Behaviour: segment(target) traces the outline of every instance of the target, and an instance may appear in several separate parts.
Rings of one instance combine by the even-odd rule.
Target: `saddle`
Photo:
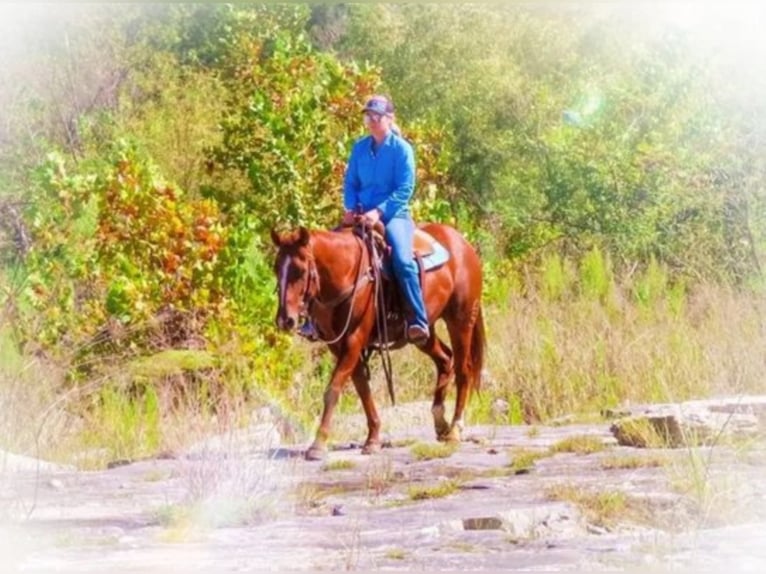
[[[411,312],[394,276],[391,258],[391,250],[385,239],[385,229],[382,222],[378,222],[371,228],[355,228],[355,232],[359,233],[364,241],[366,233],[368,238],[365,242],[369,249],[375,250],[371,255],[372,261],[377,263],[377,268],[372,271],[380,280],[380,288],[376,302],[379,315],[377,320],[385,322],[385,329],[376,331],[386,333],[383,341],[377,334],[370,343],[371,348],[396,347],[406,341],[405,330]],[[413,247],[414,258],[418,267],[421,287],[425,285],[425,274],[440,267],[449,260],[450,255],[446,248],[431,235],[421,228],[415,228]]]
[[[413,247],[414,257],[421,272],[421,286],[423,282],[422,273],[438,268],[449,260],[450,255],[446,248],[437,240],[423,229],[416,227],[413,239]],[[382,263],[382,270],[388,280],[393,276],[390,260],[390,249],[385,240],[385,229],[382,222],[377,222],[372,229],[372,235],[378,251],[379,259]]]

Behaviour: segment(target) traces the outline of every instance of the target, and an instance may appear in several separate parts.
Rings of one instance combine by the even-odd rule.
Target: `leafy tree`
[[[166,347],[199,344],[191,339],[201,336],[207,318],[224,313],[231,302],[225,291],[223,267],[227,264],[223,252],[228,239],[217,204],[208,199],[186,200],[182,190],[162,180],[150,163],[129,146],[122,145],[116,150],[113,163],[102,167],[93,166],[69,174],[61,157],[53,155],[41,169],[35,200],[30,205],[28,217],[32,224],[32,247],[25,263],[28,276],[25,299],[35,312],[39,322],[30,321],[27,338],[47,346],[55,345],[71,351],[92,352],[87,347],[113,336],[116,330],[130,328],[132,334],[121,343]],[[163,322],[172,323],[172,330],[165,329]],[[151,324],[156,318],[162,323],[156,327]]]
[[[758,268],[752,206],[758,192],[732,194],[731,178],[740,171],[735,157],[721,153],[737,139],[710,96],[715,77],[704,55],[696,53],[686,34],[669,32],[668,26],[650,26],[641,8],[546,5],[533,7],[461,6],[447,12],[437,6],[376,6],[354,6],[346,35],[333,46],[346,58],[369,60],[382,68],[384,82],[397,87],[397,100],[407,113],[439,118],[448,129],[453,143],[449,173],[460,203],[470,208],[487,251],[518,258],[532,256],[541,249],[550,247],[582,255],[596,244],[607,250],[615,261],[631,266],[655,256],[682,273],[728,280],[748,276]]]

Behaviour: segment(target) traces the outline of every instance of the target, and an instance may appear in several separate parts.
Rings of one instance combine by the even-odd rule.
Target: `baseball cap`
[[[382,115],[390,115],[394,113],[394,107],[391,101],[383,96],[372,96],[366,103],[362,111],[364,112],[369,111]]]

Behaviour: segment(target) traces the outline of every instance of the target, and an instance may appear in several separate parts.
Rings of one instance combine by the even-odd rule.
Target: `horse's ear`
[[[275,228],[271,228],[271,239],[275,246],[280,247],[281,243],[280,237]]]
[[[310,238],[310,233],[307,228],[301,226],[299,229],[299,245],[304,246],[308,245]]]

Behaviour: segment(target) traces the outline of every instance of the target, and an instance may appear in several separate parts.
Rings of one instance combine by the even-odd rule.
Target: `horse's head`
[[[291,330],[297,327],[301,314],[307,311],[308,304],[316,289],[316,272],[313,255],[309,246],[310,238],[309,232],[304,226],[294,231],[279,233],[272,229],[271,238],[278,251],[275,261],[274,268],[277,279],[279,298],[279,306],[276,319],[277,326],[284,330]]]

